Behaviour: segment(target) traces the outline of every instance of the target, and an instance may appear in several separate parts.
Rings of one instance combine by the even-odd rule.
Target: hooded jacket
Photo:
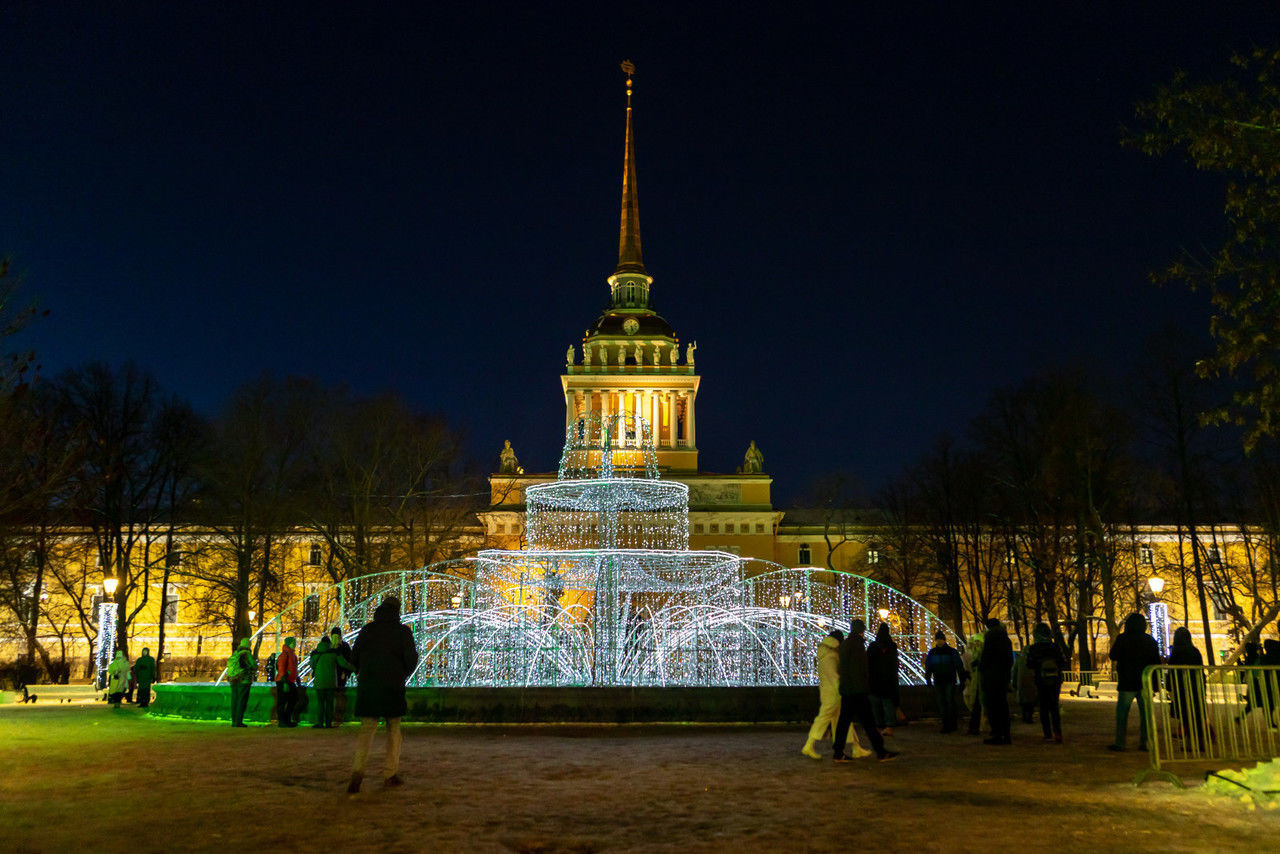
[[[130,672],[130,664],[121,651],[116,651],[115,657],[108,668],[109,694],[125,693],[129,690]]]
[[[149,655],[144,653],[135,662],[133,666],[134,677],[139,685],[150,685],[155,681],[156,673],[156,663],[154,658]]]
[[[997,622],[985,632],[979,668],[984,688],[988,690],[1003,690],[1009,686],[1014,660],[1012,645],[1003,624]]]
[[[252,681],[253,674],[256,670],[256,662],[252,655],[250,638],[243,638],[236,649],[229,658],[227,664],[227,678],[229,682],[237,683],[243,681]]]
[[[298,659],[295,650],[288,644],[289,638],[277,657],[276,665],[277,669],[276,681],[294,685],[298,685]]]
[[[353,645],[351,662],[356,672],[357,688],[355,715],[360,718],[401,717],[407,712],[405,684],[416,668],[419,657],[411,630],[400,622],[400,602],[389,596],[375,611],[373,621],[362,627]]]
[[[315,648],[310,654],[309,659],[313,677],[312,686],[318,690],[333,689],[337,687],[337,675],[340,667],[348,667],[349,663],[332,644],[328,636],[323,636]]]
[[[839,701],[839,652],[840,642],[835,638],[828,635],[822,640],[817,649],[816,656],[816,667],[819,680],[820,700],[822,704]]]
[[[899,649],[887,632],[880,632],[875,640],[867,648],[870,693],[880,697],[888,698],[897,703],[899,694]]]
[[[1116,662],[1117,680],[1117,690],[1123,692],[1137,692],[1141,690],[1141,675],[1146,666],[1161,664],[1160,652],[1156,642],[1146,631],[1146,620],[1142,615],[1135,613],[1126,618],[1123,631],[1112,645],[1109,655],[1110,660]]]
[[[954,685],[958,678],[963,681],[964,664],[958,652],[947,643],[945,638],[929,651],[925,664],[925,675],[926,683],[937,685]]]

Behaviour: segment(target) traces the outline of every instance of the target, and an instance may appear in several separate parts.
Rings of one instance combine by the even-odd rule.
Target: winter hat
[[[830,632],[828,636],[835,639],[841,643],[845,639],[845,635],[840,629],[835,629]]]
[[[856,618],[851,620],[851,634],[856,635],[862,635],[865,631],[865,623],[861,620]]]
[[[242,639],[239,643],[239,648],[247,650],[251,648],[251,644],[250,639],[246,637]]]
[[[1037,641],[1050,641],[1052,636],[1050,628],[1047,623],[1041,622],[1036,624],[1033,630],[1033,638]]]
[[[987,629],[995,629],[1001,625],[1000,621],[996,617],[991,617],[986,621],[985,625]]]
[[[289,648],[292,648],[296,646],[296,637],[290,636],[285,638],[284,645]]]
[[[330,630],[329,635],[337,635],[341,638],[342,634],[340,627],[335,626]]]
[[[939,630],[935,632],[934,637],[935,641],[945,641],[946,637],[945,632]]]

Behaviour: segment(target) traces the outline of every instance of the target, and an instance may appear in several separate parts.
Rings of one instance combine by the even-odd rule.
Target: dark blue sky
[[[234,388],[264,372],[306,375],[370,392],[392,389],[466,428],[487,465],[508,437],[530,471],[555,468],[564,409],[558,381],[565,352],[603,308],[616,255],[624,96],[619,60],[633,59],[641,225],[657,306],[684,341],[699,341],[699,440],[704,470],[732,471],[755,438],[784,503],[825,470],[853,471],[872,488],[923,453],[942,432],[958,432],[993,392],[1051,364],[1086,364],[1117,378],[1130,368],[1147,334],[1171,320],[1199,334],[1207,321],[1201,298],[1151,285],[1146,275],[1185,248],[1214,244],[1221,229],[1221,187],[1173,159],[1157,161],[1118,144],[1133,106],[1180,67],[1199,75],[1222,71],[1230,54],[1280,33],[1277,3],[1054,3],[706,4],[619,7],[623,4],[432,4],[6,2],[0,9],[0,247],[51,315],[27,335],[48,374],[90,359],[135,360],[208,413]]]

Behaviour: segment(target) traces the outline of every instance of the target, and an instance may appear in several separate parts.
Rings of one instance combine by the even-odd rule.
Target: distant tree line
[[[361,396],[301,379],[264,377],[236,391],[216,417],[200,417],[185,399],[164,392],[152,375],[136,366],[92,363],[50,378],[7,383],[0,405],[0,632],[26,639],[26,663],[56,675],[67,670],[67,641],[78,633],[92,644],[98,633],[91,597],[108,574],[118,579],[116,643],[128,653],[130,628],[143,612],[165,602],[172,584],[199,581],[187,588],[203,625],[239,640],[296,598],[301,567],[285,560],[288,544],[303,538],[320,545],[322,575],[335,582],[375,572],[416,567],[460,553],[459,538],[487,497],[481,478],[463,469],[461,436],[439,416],[415,411],[396,395]],[[160,608],[158,658],[163,662],[167,609]],[[41,638],[57,638],[60,648],[49,649]]]

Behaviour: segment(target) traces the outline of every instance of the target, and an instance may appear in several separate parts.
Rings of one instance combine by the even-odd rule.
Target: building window
[[[800,544],[798,551],[798,563],[803,566],[811,565],[812,559],[810,548],[808,544]]]
[[[880,555],[878,551],[879,550],[871,549],[866,552],[867,563],[871,565],[878,564],[880,559]]]
[[[765,534],[763,523],[757,523],[755,526],[755,530],[756,534]]]
[[[308,564],[312,566],[317,566],[321,565],[323,559],[322,555],[322,551],[319,545],[313,544],[310,548]]]
[[[1212,564],[1221,564],[1221,555],[1218,546],[1210,546],[1207,551],[1207,561]]]
[[[175,591],[171,590],[165,593],[162,618],[165,623],[176,623],[179,609],[179,594]]]
[[[695,523],[694,528],[694,534],[704,534],[704,525],[701,523]]]
[[[1153,549],[1148,545],[1139,545],[1139,559],[1141,564],[1149,566],[1153,565],[1154,561],[1154,556]]]
[[[182,554],[180,550],[176,549],[170,549],[165,556],[165,566],[169,569],[174,569],[180,567],[182,563]]]
[[[720,532],[720,528],[719,523],[710,523],[710,533],[714,534],[718,534]]]
[[[320,612],[320,598],[318,594],[310,594],[304,599],[303,620],[306,623],[314,623],[319,620]]]

